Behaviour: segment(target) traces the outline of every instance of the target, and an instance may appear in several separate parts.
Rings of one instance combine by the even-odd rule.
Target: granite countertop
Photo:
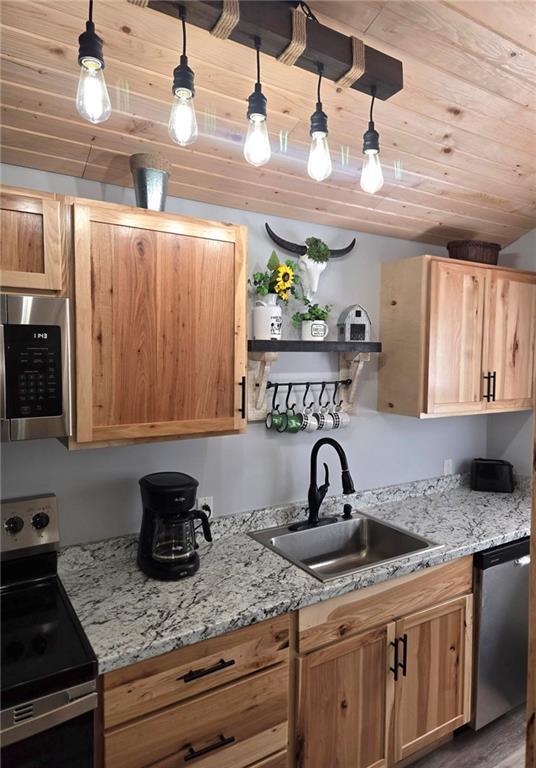
[[[388,579],[403,575],[526,536],[530,531],[530,489],[528,481],[521,481],[513,494],[494,494],[469,491],[460,475],[357,493],[351,497],[330,497],[324,502],[322,513],[326,515],[342,508],[343,500],[352,502],[354,511],[363,511],[444,545],[441,550],[422,552],[351,575],[323,583],[249,537],[246,532],[273,525],[281,525],[304,516],[301,504],[215,518],[213,525],[214,543],[200,545],[201,568],[195,576],[175,582],[160,582],[147,578],[136,566],[137,537],[128,536],[65,548],[60,555],[59,570],[62,581],[98,658],[100,674],[241,627]]]

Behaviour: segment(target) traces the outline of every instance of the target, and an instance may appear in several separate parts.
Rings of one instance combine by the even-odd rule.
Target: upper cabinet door
[[[76,310],[77,442],[228,433],[242,430],[246,424],[241,413],[243,379],[246,369],[246,278],[245,229],[117,206],[74,204],[74,238]]]
[[[485,408],[482,396],[482,371],[483,333],[486,275],[486,270],[470,264],[430,261],[430,319],[428,344],[429,362],[426,412],[430,414],[440,414],[476,412]]]
[[[62,291],[62,260],[61,203],[46,195],[26,194],[13,190],[2,190],[0,194],[0,252],[1,286],[8,289]]]
[[[339,768],[382,768],[388,764],[389,725],[394,693],[394,678],[389,670],[392,656],[391,642],[394,636],[394,624],[389,624],[358,636],[341,641],[307,655],[302,659],[299,710],[298,748],[298,768],[326,768],[333,765]]]
[[[533,395],[533,369],[536,317],[536,275],[520,274],[510,271],[490,270],[487,299],[486,347],[484,373],[490,376],[490,399],[486,406],[491,410],[531,408]]]
[[[396,630],[402,667],[395,690],[395,761],[401,760],[431,744],[469,721],[471,704],[472,614],[472,596],[468,595],[407,617],[397,622]]]

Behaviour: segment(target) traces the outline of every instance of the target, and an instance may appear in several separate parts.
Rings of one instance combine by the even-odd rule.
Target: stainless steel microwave
[[[0,317],[1,321],[0,346],[0,433],[2,441],[55,437],[69,437],[72,431],[71,394],[71,345],[69,300],[65,298],[0,294]]]

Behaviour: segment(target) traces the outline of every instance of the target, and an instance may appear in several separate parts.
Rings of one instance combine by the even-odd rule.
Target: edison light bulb
[[[76,106],[79,113],[83,118],[95,124],[100,123],[108,119],[111,113],[111,104],[105,81],[101,62],[95,59],[86,58],[82,61],[80,69],[80,76],[77,93]]]
[[[332,165],[327,138],[327,133],[322,131],[317,131],[312,133],[312,138],[309,155],[307,168],[309,176],[317,181],[322,181],[330,176],[332,169]]]
[[[193,98],[192,93],[189,89],[183,88],[175,92],[168,125],[169,134],[172,140],[181,146],[186,146],[193,143],[196,139],[198,134],[198,130]]]
[[[366,150],[361,174],[360,183],[361,188],[367,193],[374,194],[382,188],[384,182],[380,159],[379,152],[375,150]]]
[[[271,150],[265,116],[261,114],[252,114],[249,119],[249,124],[246,138],[244,146],[244,156],[247,162],[255,166],[261,166],[267,163],[271,156]]]

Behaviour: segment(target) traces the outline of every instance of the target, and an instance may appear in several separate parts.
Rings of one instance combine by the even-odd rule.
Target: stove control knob
[[[14,535],[18,534],[22,530],[24,526],[24,522],[22,518],[18,516],[12,516],[5,521],[4,526],[5,531],[10,535]]]
[[[37,512],[32,518],[31,523],[33,527],[37,530],[43,529],[47,527],[50,521],[49,515],[44,512]]]

